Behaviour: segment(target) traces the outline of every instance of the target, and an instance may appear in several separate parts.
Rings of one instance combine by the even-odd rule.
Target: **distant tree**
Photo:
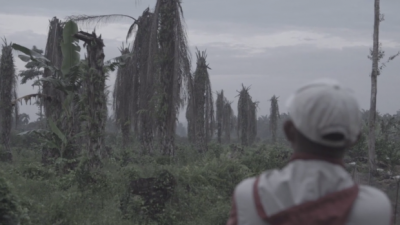
[[[242,89],[239,93],[238,110],[237,129],[241,144],[245,146],[251,145],[254,141],[257,134],[257,126],[256,128],[257,122],[256,112],[257,106],[257,102],[253,102],[251,97],[249,94],[249,88],[247,88],[242,85]]]
[[[250,106],[249,117],[250,115],[249,122],[249,133],[248,138],[249,136],[249,145],[254,143],[256,139],[257,135],[257,112],[258,102],[252,102]]]
[[[230,102],[225,98],[224,100],[222,124],[222,128],[225,135],[224,139],[225,143],[230,143],[231,139],[231,132],[234,131],[236,124],[237,118],[236,120],[231,104],[232,106],[232,102]]]
[[[188,117],[188,121],[192,126],[194,123],[194,131],[191,135],[194,133],[194,142],[199,152],[207,151],[207,144],[211,139],[213,134],[214,128],[214,112],[213,99],[210,81],[208,71],[209,68],[206,62],[206,53],[204,52],[197,51],[197,67],[193,78],[193,82],[188,83],[194,86],[188,88],[189,92],[189,100],[190,104],[188,104],[187,112],[189,112]]]
[[[270,100],[271,104],[270,109],[270,115],[269,120],[270,128],[272,135],[272,142],[275,143],[276,143],[277,136],[278,122],[280,116],[278,102],[278,97],[277,97],[274,95]]]
[[[11,44],[8,44],[6,40],[4,40],[4,44],[2,46],[2,52],[0,60],[0,132],[0,142],[2,149],[0,160],[5,161],[12,162],[12,155],[10,145],[10,136],[12,125],[12,118],[13,110],[14,108],[15,117],[19,116],[18,115],[18,104],[12,104],[12,101],[17,98],[16,87],[17,89],[17,77],[15,73],[15,66],[13,57]],[[16,118],[17,122],[18,118]]]
[[[223,122],[224,109],[225,105],[225,102],[224,93],[222,89],[220,93],[217,92],[216,109],[216,115],[217,131],[217,135],[218,143],[222,143]]]
[[[216,112],[217,132],[218,142],[222,144],[222,135],[224,135],[224,142],[226,143],[230,143],[231,139],[231,132],[234,130],[236,122],[235,121],[233,111],[231,106],[232,102],[230,102],[224,97],[224,93],[222,89],[219,93],[217,91]]]
[[[22,126],[20,125],[24,126],[28,125],[30,120],[30,116],[28,114],[24,113],[20,114],[18,116],[18,126]]]

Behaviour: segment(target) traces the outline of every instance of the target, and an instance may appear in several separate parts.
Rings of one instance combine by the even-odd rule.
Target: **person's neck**
[[[342,159],[327,157],[322,156],[304,152],[294,152],[292,156],[291,157],[290,162],[294,161],[295,160],[317,160],[327,162],[338,165],[344,167],[344,163]]]
[[[294,152],[297,153],[302,153],[314,155],[318,157],[325,158],[330,158],[336,160],[343,160],[344,156],[344,150],[342,149],[333,149],[328,147],[320,146],[309,146],[306,145],[302,146],[293,146]]]

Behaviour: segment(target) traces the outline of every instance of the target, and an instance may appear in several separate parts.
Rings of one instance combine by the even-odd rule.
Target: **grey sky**
[[[314,0],[294,1],[260,0],[243,1],[235,0],[183,0],[183,8],[187,26],[187,32],[193,60],[193,71],[195,63],[194,52],[196,46],[201,50],[207,50],[213,91],[224,89],[228,99],[234,101],[234,108],[236,112],[237,92],[243,84],[251,87],[250,93],[255,101],[260,101],[258,115],[269,114],[269,100],[274,94],[279,96],[281,112],[285,112],[284,101],[301,83],[320,77],[332,77],[344,83],[355,91],[363,109],[369,108],[370,81],[371,63],[367,56],[372,45],[373,3],[365,0],[344,0],[326,1]],[[0,0],[0,35],[5,37],[10,41],[30,47],[34,45],[44,50],[49,20],[54,16],[62,19],[69,15],[86,14],[90,15],[120,13],[138,17],[147,6],[153,7],[156,0],[130,0],[96,1],[92,0],[78,1],[18,0],[10,1]],[[378,80],[378,110],[383,113],[394,113],[400,109],[400,101],[393,96],[400,94],[400,58],[387,65]],[[394,54],[400,50],[400,2],[392,0],[381,2],[381,11],[386,17],[381,26],[381,41],[387,56]],[[102,26],[96,30],[105,40],[106,59],[118,56],[118,48],[125,39],[126,32],[131,21],[125,20]],[[35,91],[28,85],[19,85],[19,95],[29,94]],[[36,108],[32,106],[22,106],[21,111],[35,117]],[[106,84],[113,86],[115,77],[113,73]],[[18,71],[23,69],[23,63],[16,57]],[[180,120],[185,122],[184,114],[180,113]]]

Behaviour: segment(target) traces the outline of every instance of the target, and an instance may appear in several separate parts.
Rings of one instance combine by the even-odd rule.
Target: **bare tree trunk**
[[[374,24],[373,43],[372,62],[371,85],[370,113],[369,114],[369,142],[368,140],[369,148],[369,161],[370,173],[374,174],[376,171],[376,163],[375,140],[375,132],[376,110],[377,84],[377,77],[379,73],[378,63],[379,61],[379,35],[380,13],[380,0],[375,0],[374,7],[375,14],[374,17]]]

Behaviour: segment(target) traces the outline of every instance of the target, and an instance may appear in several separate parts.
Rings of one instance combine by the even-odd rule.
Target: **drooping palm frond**
[[[28,104],[28,100],[31,105],[32,103],[32,98],[36,98],[34,99],[40,98],[45,100],[46,101],[51,101],[54,99],[50,96],[38,93],[34,93],[36,94],[31,94],[27,95],[17,98],[13,99],[11,103],[12,106],[18,105],[18,103],[22,104],[23,103],[22,100],[24,100],[25,104]]]
[[[107,15],[77,15],[66,17],[66,21],[70,20],[82,25],[91,26],[94,28],[98,27],[105,24],[126,19],[132,20],[135,22],[133,22],[128,30],[127,34],[126,39],[127,40],[132,36],[135,26],[137,26],[137,19],[131,16],[122,14],[111,14]]]
[[[69,16],[65,18],[65,21],[70,21],[70,20],[82,25],[86,24],[87,25],[91,25],[95,24],[95,26],[121,20],[124,19],[128,19],[136,21],[137,20],[133,17],[128,15],[120,14],[111,14],[107,15],[77,15]]]
[[[137,19],[133,24],[131,24],[130,28],[128,30],[126,38],[126,41],[133,35],[135,28],[136,27],[140,25],[141,26],[145,25],[144,24],[143,21],[147,19],[150,15],[150,9],[148,8],[146,8],[142,14],[142,16]],[[142,20],[141,21],[141,22],[138,21]]]

